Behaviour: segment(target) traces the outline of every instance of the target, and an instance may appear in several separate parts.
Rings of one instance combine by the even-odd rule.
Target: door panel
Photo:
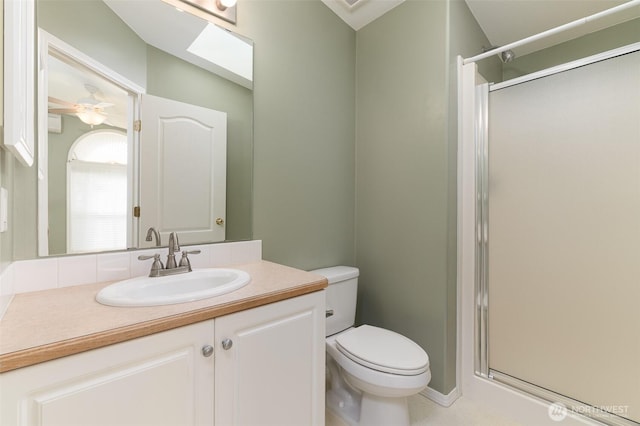
[[[141,104],[140,159],[140,246],[151,246],[154,242],[146,242],[145,238],[148,227],[153,227],[160,233],[163,240],[167,241],[169,232],[178,232],[182,244],[223,241],[225,237],[224,224],[216,224],[216,218],[225,218],[226,202],[226,113],[149,95],[143,95]]]
[[[625,407],[613,413],[640,422],[640,345],[638,301],[640,297],[640,75],[640,51],[492,92],[490,97],[489,146],[489,263],[489,356],[491,369],[597,407]]]
[[[233,426],[298,426],[303,425],[324,426],[324,291],[311,294],[217,318],[215,323],[217,343],[215,372],[216,378],[216,404],[215,413],[216,425]],[[233,344],[225,350],[220,343],[228,338]]]

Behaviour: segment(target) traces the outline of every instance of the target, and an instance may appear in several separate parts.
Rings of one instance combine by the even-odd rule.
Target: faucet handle
[[[154,258],[159,260],[160,256],[159,252],[154,254],[150,255],[140,255],[138,256],[138,260],[142,260],[141,261],[150,259]]]
[[[156,277],[160,275],[160,271],[165,268],[160,258],[160,253],[155,253],[157,254],[149,255],[142,255],[138,256],[138,260],[147,260],[152,258],[154,259],[149,276],[152,277]]]
[[[187,267],[189,272],[193,271],[192,270],[190,261],[188,257],[188,254],[197,254],[201,253],[201,249],[197,249],[193,250],[188,250],[182,251],[182,257],[179,263],[179,267]]]

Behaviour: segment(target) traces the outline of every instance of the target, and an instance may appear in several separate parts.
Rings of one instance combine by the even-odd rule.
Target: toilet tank
[[[326,290],[326,307],[327,311],[326,324],[326,335],[329,336],[351,327],[355,324],[355,319],[357,292],[357,282],[359,274],[359,269],[354,267],[344,266],[337,266],[333,267],[325,268],[310,271],[327,278],[329,285]]]

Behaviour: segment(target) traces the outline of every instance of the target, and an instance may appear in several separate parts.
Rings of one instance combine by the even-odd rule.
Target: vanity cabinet
[[[197,425],[219,426],[300,425],[324,425],[324,291],[319,291],[171,330],[0,374],[0,424],[21,426],[80,425],[176,426]]]
[[[215,426],[260,426],[264,425],[281,426],[324,426],[325,356],[325,291],[321,291],[221,317],[215,320],[216,350],[215,375]]]
[[[210,402],[214,396],[214,358],[202,356],[202,346],[213,345],[214,321],[210,320],[16,370],[0,375],[0,387],[1,399],[0,424],[17,426],[54,425],[66,426],[161,425],[213,425],[213,410]]]

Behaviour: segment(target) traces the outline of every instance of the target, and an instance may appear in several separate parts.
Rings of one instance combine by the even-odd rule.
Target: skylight
[[[224,29],[213,24],[209,23],[186,50],[195,55],[246,79],[252,81],[253,66],[252,65],[253,47]]]

